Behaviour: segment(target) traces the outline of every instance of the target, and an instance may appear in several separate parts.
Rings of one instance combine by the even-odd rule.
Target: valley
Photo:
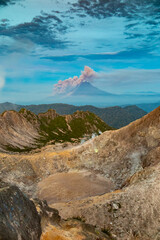
[[[109,234],[107,239],[143,239],[145,240],[158,239],[159,233],[158,227],[159,223],[159,208],[160,210],[159,197],[160,187],[159,182],[160,164],[159,166],[160,116],[160,107],[142,118],[118,130],[105,131],[104,133],[79,145],[71,145],[61,148],[61,144],[54,146],[50,144],[39,149],[26,153],[4,153],[0,153],[1,178],[5,182],[18,186],[23,192],[33,199],[38,197],[42,200],[46,199],[50,207],[58,209],[61,217],[66,220],[71,218],[84,220],[86,224],[90,224],[106,231]],[[46,227],[44,231],[51,231]]]

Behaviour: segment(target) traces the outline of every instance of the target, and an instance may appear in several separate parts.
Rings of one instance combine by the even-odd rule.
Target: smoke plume
[[[84,71],[82,71],[80,76],[74,76],[73,78],[69,78],[63,81],[60,80],[57,84],[54,85],[54,91],[53,89],[54,95],[59,94],[69,93],[71,91],[77,86],[81,84],[83,82],[93,82],[93,80],[97,77],[97,73],[89,67],[87,66],[85,66]]]

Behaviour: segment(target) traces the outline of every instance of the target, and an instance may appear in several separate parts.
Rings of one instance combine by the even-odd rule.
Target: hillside
[[[98,135],[102,132],[113,129],[110,127],[98,117],[94,114],[89,112],[78,111],[71,115],[66,115],[62,116],[57,114],[55,110],[49,110],[45,113],[42,113],[37,115],[26,109],[22,109],[18,112],[14,111],[7,111],[0,115],[0,150],[17,151],[28,151],[35,148],[41,147],[45,145],[50,142],[54,143],[57,142],[78,142],[84,138],[90,138],[94,134]]]
[[[81,111],[89,111],[97,115],[98,116],[105,122],[111,126],[115,128],[120,128],[129,124],[129,123],[134,121],[146,115],[146,112],[140,108],[136,106],[121,107],[115,106],[116,107],[98,108],[90,105],[82,106],[77,106],[65,104],[50,104],[30,105],[24,106],[12,104],[10,103],[3,103],[5,104],[0,104],[0,112],[2,112],[5,110],[14,110],[18,111],[22,108],[25,108],[35,113],[36,114],[42,113],[47,111],[50,109],[54,109],[59,114],[63,115],[68,114],[72,114],[78,110]]]
[[[136,105],[145,111],[148,112],[148,113],[152,111],[158,107],[160,106],[160,102],[155,102],[157,103],[153,103],[141,104]]]
[[[51,208],[47,205],[46,201],[41,201],[38,199],[31,200],[19,190],[19,188],[10,184],[0,181],[0,239],[3,240],[16,240],[20,239],[27,240],[77,240],[85,239],[90,240],[95,240],[99,239],[104,240],[110,240],[110,238],[107,234],[100,230],[97,231],[96,227],[88,224],[86,224],[78,219],[69,219],[65,221],[60,217],[59,212],[55,209]]]
[[[160,107],[151,113],[121,129],[113,131],[107,131],[81,145],[66,149],[55,151],[51,145],[46,146],[38,151],[26,154],[8,154],[0,153],[0,162],[1,170],[0,177],[6,182],[10,182],[16,185],[32,198],[38,197],[42,200],[46,199],[51,206],[59,210],[60,216],[64,219],[74,218],[92,225],[106,232],[111,239],[133,240],[153,240],[158,239],[159,233],[160,204],[159,200],[160,196],[160,186],[159,182],[160,168]],[[52,115],[57,114],[54,111],[47,113],[47,123]],[[44,118],[43,114],[37,118]],[[50,234],[55,231],[50,229]]]

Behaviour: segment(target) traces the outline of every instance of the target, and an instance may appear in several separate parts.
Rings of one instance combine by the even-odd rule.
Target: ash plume
[[[73,78],[69,78],[63,81],[61,80],[56,84],[54,86],[53,93],[54,95],[59,94],[69,93],[71,91],[77,86],[81,84],[83,82],[93,82],[96,77],[97,77],[97,73],[94,70],[87,66],[85,66],[84,71],[82,71],[80,76],[74,76]]]

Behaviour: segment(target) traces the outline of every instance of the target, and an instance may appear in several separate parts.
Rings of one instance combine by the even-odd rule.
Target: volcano
[[[91,83],[87,82],[82,82],[82,83],[75,87],[71,93],[68,94],[71,96],[87,96],[85,95],[90,96],[112,96],[113,94],[107,92],[99,89],[98,88],[93,86]]]

